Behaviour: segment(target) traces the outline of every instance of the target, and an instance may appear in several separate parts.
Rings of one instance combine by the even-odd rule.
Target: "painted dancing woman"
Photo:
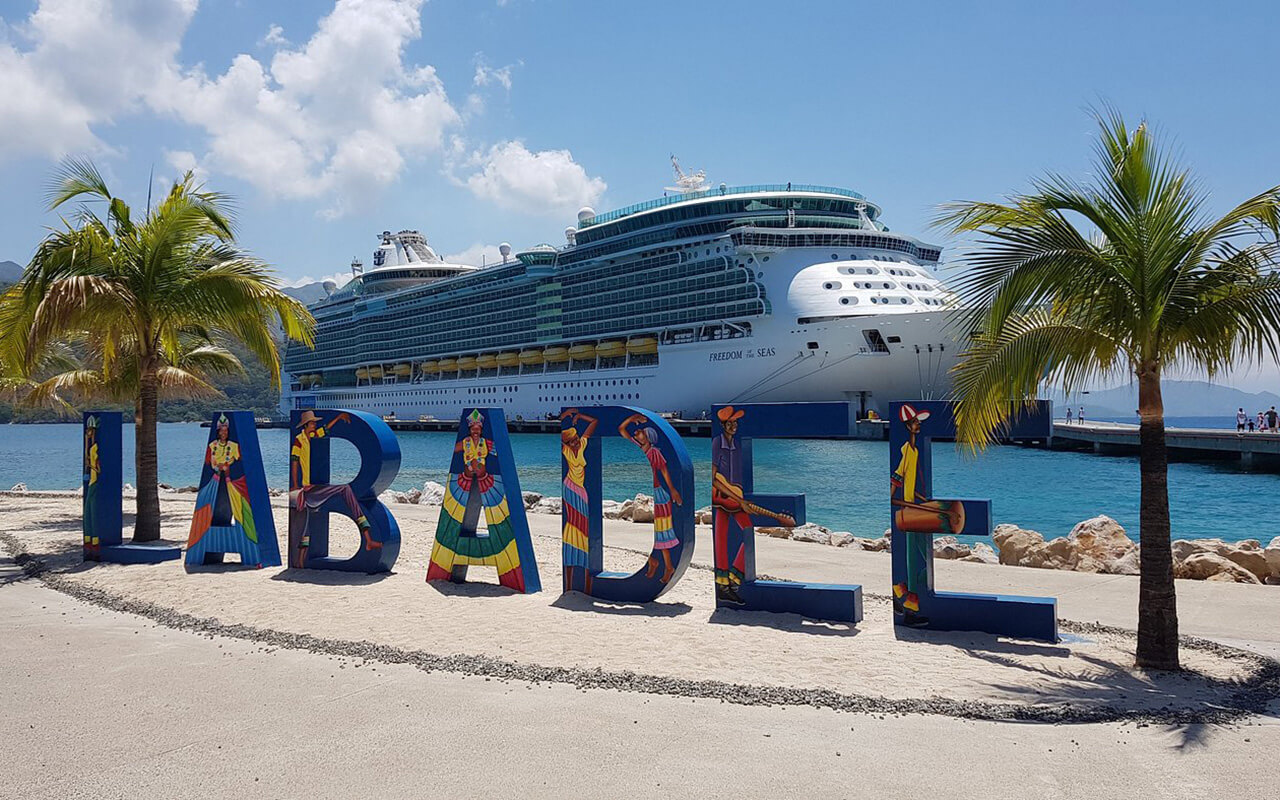
[[[589,500],[585,485],[586,449],[590,437],[594,434],[598,421],[573,409],[568,409],[561,414],[560,419],[570,421],[572,426],[561,431],[562,453],[566,467],[562,490],[563,523],[562,542],[563,579],[565,592],[574,591],[574,572],[581,570],[583,591],[589,595],[591,590],[591,577],[588,558]],[[585,430],[579,432],[576,425],[580,422],[587,422]]]
[[[657,552],[661,554],[664,571],[658,581],[666,584],[675,572],[669,552],[679,544],[672,522],[672,503],[682,506],[682,499],[669,474],[667,462],[657,446],[658,434],[656,429],[648,425],[649,421],[643,414],[636,413],[626,418],[619,426],[619,434],[635,443],[641,449],[650,465],[653,474],[654,506],[655,554],[650,554],[645,576],[653,578],[658,568]]]

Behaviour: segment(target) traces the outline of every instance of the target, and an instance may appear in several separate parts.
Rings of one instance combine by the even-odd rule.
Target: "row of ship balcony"
[[[658,364],[658,340],[653,337],[639,337],[626,341],[618,340],[486,353],[390,364],[379,364],[348,370],[325,373],[302,374],[294,378],[294,390],[311,389],[327,386],[350,386],[354,374],[354,386],[369,386],[481,377],[514,376],[612,368],[650,366]]]

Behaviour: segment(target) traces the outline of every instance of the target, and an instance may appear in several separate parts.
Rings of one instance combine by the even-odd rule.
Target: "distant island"
[[[1162,393],[1166,417],[1216,416],[1234,417],[1237,409],[1242,407],[1251,415],[1274,406],[1280,407],[1280,395],[1269,392],[1248,392],[1226,385],[1196,380],[1165,380]],[[1058,391],[1049,395],[1054,404],[1056,416],[1063,416],[1068,405],[1075,409],[1083,405],[1087,418],[1106,418],[1133,419],[1137,405],[1137,388],[1135,384],[1088,391],[1088,395],[1074,394],[1067,398]]]

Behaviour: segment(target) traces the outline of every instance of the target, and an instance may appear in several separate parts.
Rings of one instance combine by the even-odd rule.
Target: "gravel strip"
[[[740,684],[712,680],[700,681],[625,671],[544,666],[479,655],[442,655],[362,641],[341,640],[279,631],[189,615],[161,605],[135,600],[80,583],[68,576],[48,569],[40,560],[29,555],[13,535],[0,532],[0,542],[27,575],[68,596],[110,610],[144,617],[163,626],[213,637],[223,636],[266,645],[383,664],[409,664],[428,672],[445,672],[509,681],[568,684],[580,689],[602,689],[713,700],[749,706],[808,706],[858,714],[888,715],[923,714],[989,721],[1014,721],[1065,724],[1128,722],[1177,725],[1230,723],[1268,711],[1268,705],[1280,696],[1280,662],[1204,639],[1182,637],[1182,647],[1211,651],[1223,657],[1251,662],[1255,667],[1250,679],[1236,684],[1228,706],[1190,709],[1130,709],[1113,706],[1077,707],[1069,704],[1035,705],[959,701],[943,697],[900,699],[842,693],[826,689]],[[1118,634],[1133,637],[1129,631],[1096,624],[1061,622],[1062,629],[1081,634]]]

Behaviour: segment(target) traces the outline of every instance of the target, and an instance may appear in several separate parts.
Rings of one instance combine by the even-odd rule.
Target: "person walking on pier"
[[[1272,431],[1277,431],[1278,415],[1275,406],[1271,406],[1269,410],[1266,413],[1268,429]]]
[[[1079,424],[1083,424],[1085,421],[1085,415],[1083,406],[1080,406],[1079,409],[1077,420]]]
[[[1256,419],[1257,430],[1260,432],[1266,432],[1266,419],[1263,412],[1259,411],[1257,414]]]
[[[1073,417],[1073,413],[1072,408],[1068,406],[1066,410],[1066,422],[1068,425],[1072,423]]]
[[[1248,418],[1248,415],[1244,412],[1242,406],[1238,410],[1236,417],[1237,427],[1237,432],[1244,432]]]

